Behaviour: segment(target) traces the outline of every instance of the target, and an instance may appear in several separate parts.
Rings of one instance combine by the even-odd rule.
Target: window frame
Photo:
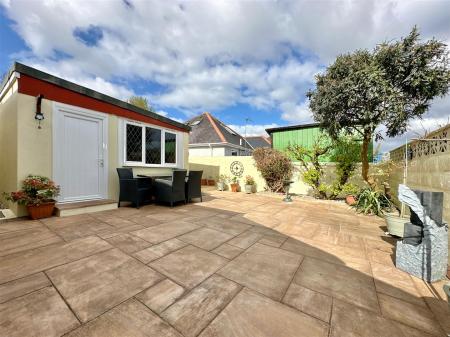
[[[123,166],[142,167],[152,167],[159,168],[163,167],[174,168],[178,167],[179,161],[179,155],[178,150],[179,146],[179,142],[181,138],[178,132],[174,130],[165,128],[150,124],[138,122],[136,121],[124,120],[121,129],[121,133],[123,141],[121,142],[123,159]],[[146,150],[145,146],[146,138],[146,128],[156,129],[161,131],[161,164],[146,164]],[[142,128],[142,161],[127,161],[127,125],[132,125],[137,126]],[[166,132],[170,133],[175,135],[175,163],[165,163],[165,136]]]

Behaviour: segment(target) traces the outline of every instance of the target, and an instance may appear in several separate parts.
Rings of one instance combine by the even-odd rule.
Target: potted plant
[[[345,196],[345,200],[348,205],[352,206],[356,204],[357,202],[357,195],[359,191],[359,189],[357,185],[351,183],[346,183],[342,189],[342,192]]]
[[[59,195],[60,187],[53,182],[53,181],[46,177],[35,175],[30,175],[22,182],[22,189],[16,192],[12,192],[8,194],[5,194],[5,198],[9,201],[16,202],[21,205],[26,205],[30,218],[34,220],[49,217],[52,215],[55,204],[55,198]]]
[[[211,178],[213,177],[209,176],[207,181],[207,185],[210,186],[214,186],[215,184],[215,180]]]
[[[238,192],[239,184],[239,182],[238,177],[234,176],[232,179],[232,183],[230,185],[232,192]]]
[[[248,175],[247,175],[245,179],[245,191],[247,194],[251,194],[253,191],[253,187],[255,184],[255,182],[252,176]]]
[[[224,191],[227,183],[228,183],[229,179],[230,178],[226,175],[224,174],[221,174],[218,179],[217,185],[217,189],[220,191]]]

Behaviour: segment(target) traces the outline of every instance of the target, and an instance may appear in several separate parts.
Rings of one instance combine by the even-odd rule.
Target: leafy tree
[[[376,140],[382,139],[381,133],[376,131],[378,126],[385,125],[387,136],[392,137],[402,134],[406,131],[409,119],[420,117],[427,111],[432,100],[438,96],[443,96],[448,92],[450,83],[450,72],[447,46],[434,38],[425,42],[420,42],[418,29],[414,27],[408,36],[396,42],[386,42],[379,45],[371,52],[367,50],[359,50],[353,53],[338,56],[334,63],[328,67],[325,73],[316,76],[316,88],[307,93],[315,120],[321,123],[331,136],[335,139],[344,132],[351,134],[360,133],[363,141],[361,150],[362,178],[370,184],[368,173],[369,169],[368,154],[369,145],[375,135]]]
[[[269,190],[273,192],[282,192],[284,188],[284,181],[291,179],[293,172],[293,166],[289,157],[284,153],[272,148],[258,148],[253,151],[253,156],[257,169],[265,180]]]
[[[128,99],[128,103],[129,103],[143,109],[154,112],[154,110],[152,106],[149,103],[147,99],[147,98],[140,96],[132,96]]]

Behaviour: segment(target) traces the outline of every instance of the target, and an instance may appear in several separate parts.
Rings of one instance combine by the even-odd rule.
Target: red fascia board
[[[22,74],[21,75],[18,82],[18,93],[34,96],[42,94],[45,99],[76,106],[109,114],[133,120],[151,124],[166,128],[183,132],[188,132],[188,131],[150,117],[136,113],[136,112],[119,107],[115,105],[92,98],[58,86],[54,84]]]

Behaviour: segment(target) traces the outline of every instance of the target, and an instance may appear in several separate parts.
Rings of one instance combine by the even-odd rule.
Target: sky
[[[208,111],[243,135],[263,135],[265,128],[313,122],[305,92],[314,87],[314,76],[323,71],[340,54],[363,48],[373,49],[379,42],[396,40],[408,34],[414,25],[418,26],[424,39],[435,37],[450,45],[450,1],[388,1],[382,0],[338,1],[223,1],[63,0],[30,0],[24,1],[0,0],[0,74],[5,74],[15,60],[117,98],[125,100],[133,95],[145,96],[158,113],[180,121],[184,121],[204,111]],[[436,99],[422,120],[411,121],[407,135],[391,139],[386,138],[381,144],[381,151],[390,150],[404,142],[405,137],[415,137],[450,122],[450,97]]]

